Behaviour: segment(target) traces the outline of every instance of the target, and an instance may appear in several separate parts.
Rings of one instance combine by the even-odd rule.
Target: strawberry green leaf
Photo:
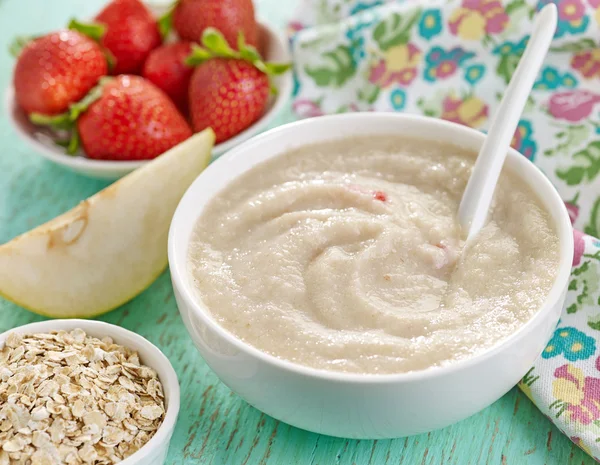
[[[102,47],[102,50],[106,59],[109,71],[113,70],[116,64],[116,59],[114,55],[106,47]]]
[[[185,63],[190,66],[195,66],[199,65],[214,57],[211,52],[198,45],[194,44],[192,46],[192,51],[190,55],[185,59]]]
[[[245,42],[245,37],[243,33],[243,31],[240,31],[238,35],[237,43],[238,47],[237,47],[239,51],[245,50],[247,47],[246,40]]]
[[[66,149],[70,143],[70,138],[68,139],[62,139],[54,140],[53,142],[57,145]]]
[[[277,88],[273,83],[271,80],[269,83],[269,86],[270,94],[274,96],[277,96],[279,92]]]
[[[164,41],[171,31],[173,27],[173,14],[179,3],[179,0],[175,0],[168,8],[165,13],[158,18],[157,23],[159,30],[161,36]]]
[[[70,129],[72,126],[72,121],[68,111],[59,115],[49,116],[38,113],[31,113],[29,116],[30,121],[34,124],[39,125],[48,126],[52,127],[56,129]]]
[[[79,32],[82,34],[99,43],[106,32],[106,26],[98,23],[84,23],[76,19],[72,19],[69,23],[69,29]],[[109,71],[113,69],[117,61],[112,53],[105,47],[101,45]]]
[[[112,78],[102,78],[100,84],[96,86],[81,100],[70,105],[68,113],[71,121],[74,122],[78,119],[80,115],[88,109],[90,105],[101,97],[103,93],[103,88],[107,81],[108,81]]]
[[[98,42],[102,39],[106,31],[106,27],[104,25],[97,23],[85,23],[81,22],[76,19],[71,19],[68,25],[68,29],[74,30],[81,33]]]
[[[66,141],[56,141],[57,145],[65,147],[68,154],[75,154],[79,148],[80,144],[80,138],[77,129],[76,123],[81,114],[85,112],[93,102],[102,97],[104,86],[114,78],[110,77],[103,77],[95,87],[81,100],[70,105],[68,110],[60,115],[48,116],[37,113],[33,113],[29,115],[30,120],[33,124],[48,126],[58,130],[66,130],[70,131],[70,138]]]
[[[233,50],[219,30],[212,28],[208,28],[204,30],[201,43],[204,46],[192,45],[192,53],[185,59],[185,63],[190,66],[200,65],[206,61],[217,57],[224,58],[239,59],[249,62],[259,70],[269,76],[279,75],[285,72],[291,68],[291,64],[287,63],[269,63],[264,61],[258,51],[254,46],[246,44],[243,34],[240,32],[237,42],[238,50]],[[276,94],[276,89],[271,85],[271,92]]]
[[[258,70],[266,74],[268,74],[267,72],[267,68],[264,62],[261,61],[263,60],[246,60],[253,64]]]
[[[20,54],[25,46],[29,43],[34,40],[40,36],[18,36],[9,44],[9,52],[13,57],[17,58]]]
[[[75,128],[69,138],[65,139],[55,140],[54,143],[60,147],[64,148],[66,154],[71,156],[75,155],[79,148],[80,144],[80,137]]]
[[[161,36],[163,40],[168,36],[172,29],[173,23],[173,11],[176,5],[173,5],[167,12],[158,18],[157,23],[159,30]]]
[[[204,30],[201,41],[205,48],[212,52],[216,56],[228,58],[237,58],[235,50],[232,49],[220,31],[214,28],[210,27]]]
[[[263,64],[262,59],[259,53],[254,46],[246,46],[243,48],[239,49],[239,54],[241,58],[252,63],[256,65],[258,63]],[[260,71],[266,72],[258,66],[256,67],[262,70]]]
[[[79,32],[97,42],[100,43],[106,31],[106,27],[104,25],[97,23],[84,23],[76,19],[71,19],[68,26],[69,29]],[[115,67],[116,60],[113,54],[105,47],[101,46],[103,52],[105,56],[109,70],[111,70]]]
[[[67,146],[66,149],[67,154],[72,155],[73,155],[78,151],[80,144],[80,139],[79,132],[76,127],[74,127],[71,134],[71,137]]]
[[[291,64],[289,63],[276,63],[266,62],[265,65],[267,69],[267,74],[272,75],[277,75],[282,74],[289,70],[291,68]]]

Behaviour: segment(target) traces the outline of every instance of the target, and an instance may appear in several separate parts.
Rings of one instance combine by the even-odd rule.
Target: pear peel
[[[88,318],[112,310],[136,296],[151,284],[167,266],[167,237],[172,216],[185,191],[208,164],[215,138],[213,131],[208,129],[193,136],[152,161],[87,199],[71,210],[36,228],[19,236],[0,247],[0,295],[34,312],[45,316],[65,318],[81,317]]]

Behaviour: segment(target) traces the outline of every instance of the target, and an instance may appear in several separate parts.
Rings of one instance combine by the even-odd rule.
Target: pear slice
[[[131,299],[145,289],[157,278],[167,265],[167,237],[172,216],[184,192],[208,164],[215,137],[213,131],[208,129],[193,136],[152,161],[82,202],[75,208],[1,246],[0,251],[0,295],[34,312],[51,317],[90,317],[109,311]]]

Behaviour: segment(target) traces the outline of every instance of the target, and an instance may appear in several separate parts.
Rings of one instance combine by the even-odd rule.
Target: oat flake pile
[[[140,364],[138,353],[116,344],[108,337],[101,339],[87,336],[84,331],[77,329],[70,332],[61,331],[44,334],[22,335],[10,333],[0,354],[0,465],[111,464],[117,463],[132,454],[149,441],[161,424],[165,415],[163,389],[154,370]]]

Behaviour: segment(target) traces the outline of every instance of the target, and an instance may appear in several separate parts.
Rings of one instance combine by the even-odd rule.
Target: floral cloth
[[[303,0],[295,20],[290,23],[296,82],[293,109],[302,118],[349,111],[404,111],[437,117],[485,130],[527,43],[534,13],[552,0],[431,0],[427,2],[368,0]],[[556,331],[542,355],[520,384],[521,388],[544,413],[579,446],[595,458],[600,458],[600,240],[600,138],[600,0],[555,0],[560,15],[552,48],[544,64],[512,142],[515,148],[538,165],[554,184],[565,201],[574,226],[582,232],[575,231],[575,256],[566,304]]]

